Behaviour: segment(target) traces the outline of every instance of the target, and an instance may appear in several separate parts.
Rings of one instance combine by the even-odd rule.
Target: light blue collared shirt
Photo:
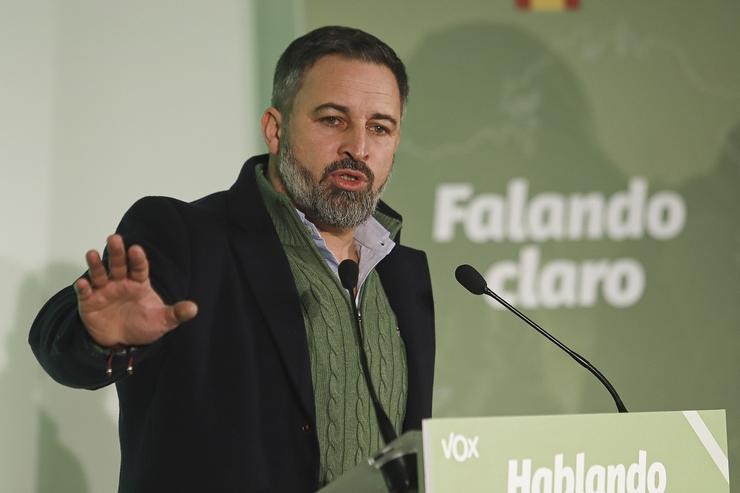
[[[390,236],[390,232],[377,220],[372,215],[366,220],[356,227],[354,238],[358,248],[359,262],[358,266],[359,270],[357,295],[358,299],[363,285],[368,276],[381,260],[387,256],[396,245]],[[298,216],[309,231],[314,242],[322,257],[338,278],[338,270],[339,262],[327,246],[325,241],[314,224],[308,220],[303,212],[296,209]]]

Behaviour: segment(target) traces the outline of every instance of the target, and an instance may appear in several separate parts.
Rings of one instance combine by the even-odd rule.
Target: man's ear
[[[271,106],[264,111],[261,122],[263,135],[269,153],[273,155],[277,155],[280,142],[282,119],[282,113],[276,108]]]

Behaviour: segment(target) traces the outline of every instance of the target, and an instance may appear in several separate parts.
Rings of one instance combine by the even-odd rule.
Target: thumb
[[[166,321],[167,329],[171,330],[179,325],[192,319],[197,315],[198,309],[196,303],[189,301],[180,301],[169,307],[167,307],[166,316]]]

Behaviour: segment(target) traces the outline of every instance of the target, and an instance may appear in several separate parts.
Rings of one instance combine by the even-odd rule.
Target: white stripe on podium
[[[712,459],[715,463],[729,485],[729,466],[728,459],[724,452],[702,419],[697,411],[683,411],[683,414],[687,420]]]

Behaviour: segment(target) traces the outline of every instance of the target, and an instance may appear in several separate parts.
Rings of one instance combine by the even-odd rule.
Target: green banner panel
[[[427,493],[467,492],[512,493],[694,493],[730,492],[724,411],[672,412],[455,419],[451,418],[426,420],[423,425],[425,483]]]

